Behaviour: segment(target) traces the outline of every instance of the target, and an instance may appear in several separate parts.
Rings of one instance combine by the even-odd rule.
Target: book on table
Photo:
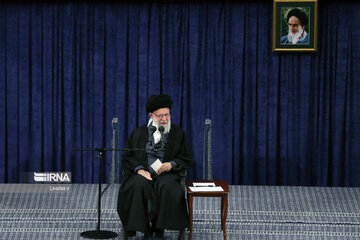
[[[193,182],[193,187],[189,187],[190,190],[194,192],[217,192],[224,191],[222,187],[220,186],[216,186],[214,182]]]

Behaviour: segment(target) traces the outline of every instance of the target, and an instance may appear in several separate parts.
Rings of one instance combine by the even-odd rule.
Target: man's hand
[[[170,162],[166,162],[164,163],[160,166],[156,172],[159,176],[161,173],[170,171],[172,168],[172,166]]]
[[[151,174],[147,171],[143,170],[145,169],[141,169],[137,171],[137,174],[141,175],[147,179],[150,180],[154,180],[151,178]]]

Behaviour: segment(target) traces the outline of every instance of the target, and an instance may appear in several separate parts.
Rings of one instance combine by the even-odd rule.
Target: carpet
[[[270,240],[309,239],[351,240],[360,239],[360,188],[332,188],[310,187],[266,186],[236,186],[230,185],[229,205],[226,226],[228,239]],[[82,239],[79,234],[84,231],[95,230],[97,225],[97,200],[98,184],[70,184],[67,191],[50,191],[48,185],[30,184],[0,184],[0,239]],[[220,221],[220,198],[194,198],[194,226],[193,239],[208,239],[212,240],[223,239]],[[113,183],[105,192],[102,198],[101,229],[114,231],[120,235],[116,239],[121,239],[121,223],[116,211],[117,197],[119,185]],[[177,231],[165,231],[165,239],[177,239]],[[135,239],[142,239],[141,233]]]

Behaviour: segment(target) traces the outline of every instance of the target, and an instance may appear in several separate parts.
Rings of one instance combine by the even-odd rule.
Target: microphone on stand
[[[165,128],[163,126],[159,126],[159,128],[158,128],[161,134],[161,148],[163,151],[165,147],[164,144],[164,133],[163,135]]]
[[[157,129],[155,126],[151,126],[150,129],[150,134],[148,140],[150,148],[151,146],[152,148],[152,137],[154,133]]]

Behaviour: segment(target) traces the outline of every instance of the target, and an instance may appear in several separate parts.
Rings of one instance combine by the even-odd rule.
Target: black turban
[[[301,23],[302,26],[304,26],[308,24],[308,17],[304,11],[296,8],[288,12],[287,17],[287,21],[289,21],[289,18],[293,16],[297,17]]]
[[[146,110],[149,114],[149,112],[153,112],[161,108],[167,108],[171,109],[171,107],[173,103],[170,96],[169,96],[165,94],[162,94],[158,95],[154,95],[149,98],[146,103]]]

